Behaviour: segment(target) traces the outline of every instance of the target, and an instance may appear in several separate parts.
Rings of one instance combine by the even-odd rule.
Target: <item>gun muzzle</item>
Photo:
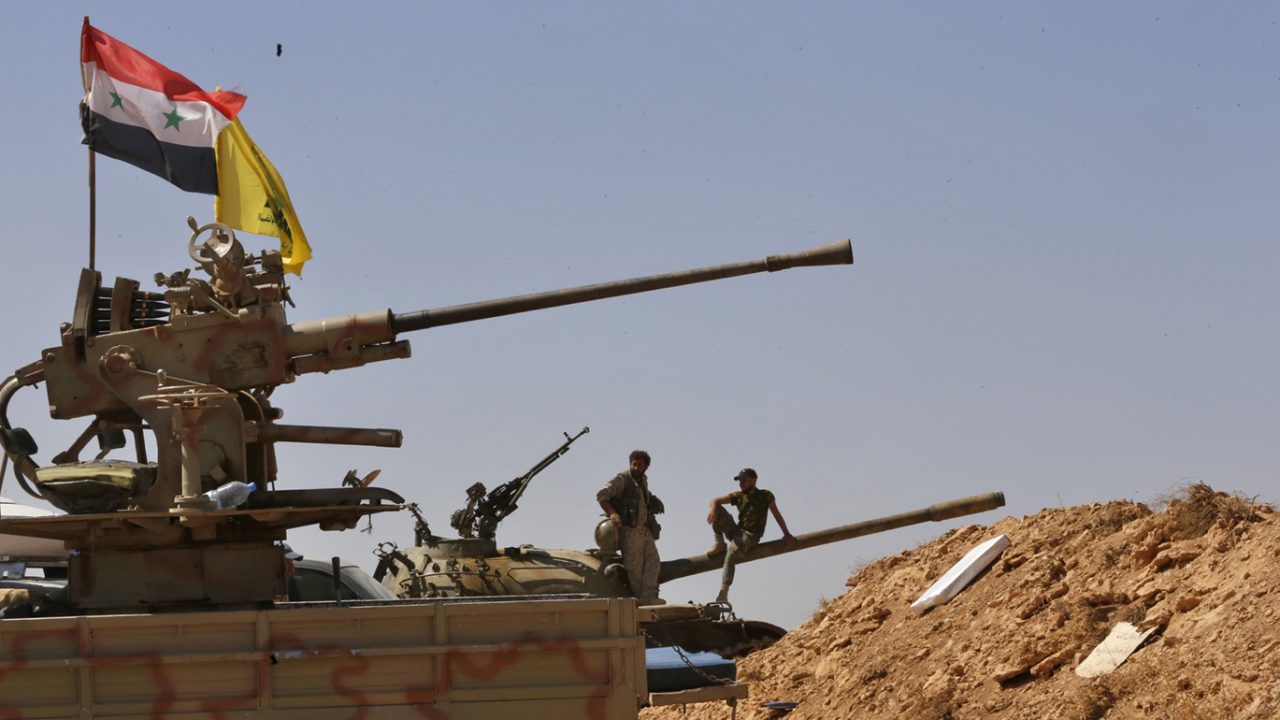
[[[850,240],[843,240],[816,247],[809,250],[767,257],[765,261],[767,272],[774,272],[795,267],[833,265],[842,264],[854,264]]]

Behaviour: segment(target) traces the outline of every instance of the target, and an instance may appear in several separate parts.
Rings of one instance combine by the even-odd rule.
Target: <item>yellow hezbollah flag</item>
[[[274,167],[253,141],[237,119],[218,134],[216,158],[218,178],[218,193],[215,199],[215,216],[217,221],[247,232],[279,237],[281,243],[281,255],[285,271],[300,275],[302,266],[313,255],[292,205],[286,186]]]

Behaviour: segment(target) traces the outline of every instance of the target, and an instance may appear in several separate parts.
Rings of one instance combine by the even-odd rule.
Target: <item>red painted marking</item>
[[[451,649],[440,656],[442,686],[434,688],[412,684],[402,689],[404,701],[427,720],[449,720],[450,715],[434,706],[438,701],[449,696],[455,673],[482,681],[496,678],[518,661],[523,652],[534,651],[567,654],[572,668],[578,676],[596,685],[584,706],[585,716],[595,720],[605,719],[610,691],[608,661],[601,665],[590,662],[577,639],[550,640],[535,633],[525,633],[517,641],[501,645],[499,649],[480,658],[461,650]],[[283,652],[296,653],[309,657],[341,657],[351,660],[333,669],[330,675],[331,689],[351,703],[353,720],[375,717],[369,697],[360,690],[363,678],[369,675],[372,662],[367,656],[353,655],[351,647],[310,645],[293,633],[272,634],[257,660],[257,683],[240,696],[201,700],[199,707],[216,720],[256,710],[258,696],[267,685],[271,656]],[[23,632],[11,636],[10,655],[16,659],[0,669],[0,686],[10,674],[22,672],[30,661],[28,648],[52,641],[74,639],[85,668],[136,665],[143,665],[156,694],[149,715],[152,720],[164,720],[180,699],[179,691],[167,670],[161,653],[128,656],[88,657],[90,648],[76,626],[67,629]],[[0,720],[23,720],[24,716],[16,706],[0,705]]]
[[[253,319],[232,321],[210,330],[194,331],[187,334],[187,342],[200,346],[184,349],[192,359],[188,365],[209,382],[220,382],[216,376],[222,369],[217,363],[236,350],[248,338],[272,351],[265,367],[246,368],[245,373],[259,379],[265,374],[274,378],[282,376],[285,359],[282,351],[275,351],[283,347],[282,330],[276,322],[262,318]],[[237,378],[237,388],[244,380]]]
[[[521,652],[528,648],[546,652],[568,652],[572,667],[579,676],[600,686],[593,691],[593,698],[587,700],[585,710],[587,718],[605,718],[607,709],[607,698],[610,692],[608,667],[597,669],[589,667],[584,653],[576,640],[544,640],[536,633],[526,633],[516,642],[508,644],[488,658],[487,662],[475,662],[466,654],[457,650],[449,650],[442,659],[445,664],[443,673],[444,693],[452,688],[454,663],[460,672],[480,680],[491,680],[517,661]]]
[[[532,649],[544,652],[566,652],[569,656],[571,666],[579,676],[599,686],[592,691],[592,697],[586,701],[585,713],[588,718],[604,720],[607,710],[607,699],[610,693],[608,665],[593,668],[577,640],[548,640],[535,633],[525,633],[517,641],[505,644],[497,651],[477,660],[473,654],[451,648],[442,657],[441,687],[433,688],[414,686],[404,688],[405,698],[419,714],[432,720],[447,720],[448,714],[429,706],[448,696],[453,687],[454,671],[478,680],[491,680],[516,663],[522,652]],[[351,685],[369,670],[368,658],[353,657],[349,647],[309,646],[291,632],[272,636],[269,645],[277,652],[284,651],[301,652],[313,657],[352,657],[354,663],[334,669],[331,675],[331,685],[336,692],[358,704],[359,710],[353,718],[367,718],[368,699]]]
[[[367,696],[354,687],[346,684],[347,677],[357,679],[368,671],[370,663],[367,658],[353,655],[351,664],[334,668],[330,675],[330,685],[340,695],[351,700],[357,707],[357,712],[352,716],[352,720],[360,720],[368,716],[368,700]]]
[[[74,355],[70,348],[65,347],[58,354],[58,361],[71,371],[70,388],[63,382],[59,382],[56,375],[46,388],[50,404],[58,406],[58,417],[64,418],[79,417],[97,412],[106,408],[123,405],[112,390],[104,384],[98,370],[96,358],[91,358],[85,363],[75,363],[73,359]],[[69,393],[79,390],[80,396],[73,399]]]
[[[146,661],[158,700],[152,702],[151,717],[155,720],[163,720],[177,700],[177,693],[163,663],[158,656],[150,656]]]
[[[16,659],[8,663],[9,667],[0,669],[0,687],[4,684],[6,676],[12,673],[19,673],[26,668],[30,659],[28,655],[28,646],[52,641],[72,639],[77,636],[77,629],[74,627],[63,630],[35,631],[7,636],[12,642],[10,654]],[[20,709],[12,705],[0,704],[0,719],[7,720],[21,720],[24,716]],[[4,639],[6,634],[0,633],[0,639]],[[15,687],[20,683],[14,682]],[[20,676],[14,680],[21,680]]]

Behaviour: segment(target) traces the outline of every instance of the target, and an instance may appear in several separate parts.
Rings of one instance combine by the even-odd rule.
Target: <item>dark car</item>
[[[294,571],[288,582],[288,594],[290,602],[332,601],[336,598],[332,564],[328,562],[302,559],[294,562]],[[376,581],[357,565],[345,564],[340,567],[340,583],[337,589],[338,600],[397,600],[396,596],[388,589]]]
[[[25,576],[14,578],[0,577],[0,617],[26,617],[34,615],[59,615],[72,612],[67,600],[66,579],[61,577],[41,577]],[[332,602],[335,596],[332,563],[312,560],[299,560],[294,563],[294,572],[288,581],[289,601],[294,602]],[[345,564],[340,567],[340,583],[338,587],[338,598],[343,601],[356,600],[397,600],[396,596],[355,565]],[[15,597],[13,591],[28,591]]]

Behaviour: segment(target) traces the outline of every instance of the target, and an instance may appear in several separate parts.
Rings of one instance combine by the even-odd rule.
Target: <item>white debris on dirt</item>
[[[1140,630],[1135,626],[1126,622],[1120,622],[1114,627],[1109,635],[1091,651],[1089,655],[1076,667],[1075,672],[1080,677],[1092,678],[1110,673],[1126,661],[1130,655],[1140,647],[1145,640],[1157,631],[1160,627],[1150,627],[1145,630]]]
[[[921,547],[871,563],[850,577],[846,594],[825,604],[813,617],[778,643],[739,662],[738,678],[751,684],[751,697],[738,705],[738,719],[766,718],[763,701],[796,701],[800,705],[787,718],[957,720],[998,718],[1006,720],[1175,718],[1193,720],[1280,718],[1280,518],[1273,508],[1197,484],[1158,511],[1127,501],[1045,510],[1035,515],[954,530]],[[1013,546],[952,602],[921,614],[908,609],[917,593],[983,539],[1007,534]],[[1120,621],[1157,632],[1122,665],[1100,678],[1080,678],[1073,671]],[[644,709],[642,720],[709,720],[729,717],[724,704]]]
[[[976,546],[950,568],[910,605],[911,609],[920,612],[945,604],[955,597],[992,563],[1010,546],[1008,536],[1000,535]]]

